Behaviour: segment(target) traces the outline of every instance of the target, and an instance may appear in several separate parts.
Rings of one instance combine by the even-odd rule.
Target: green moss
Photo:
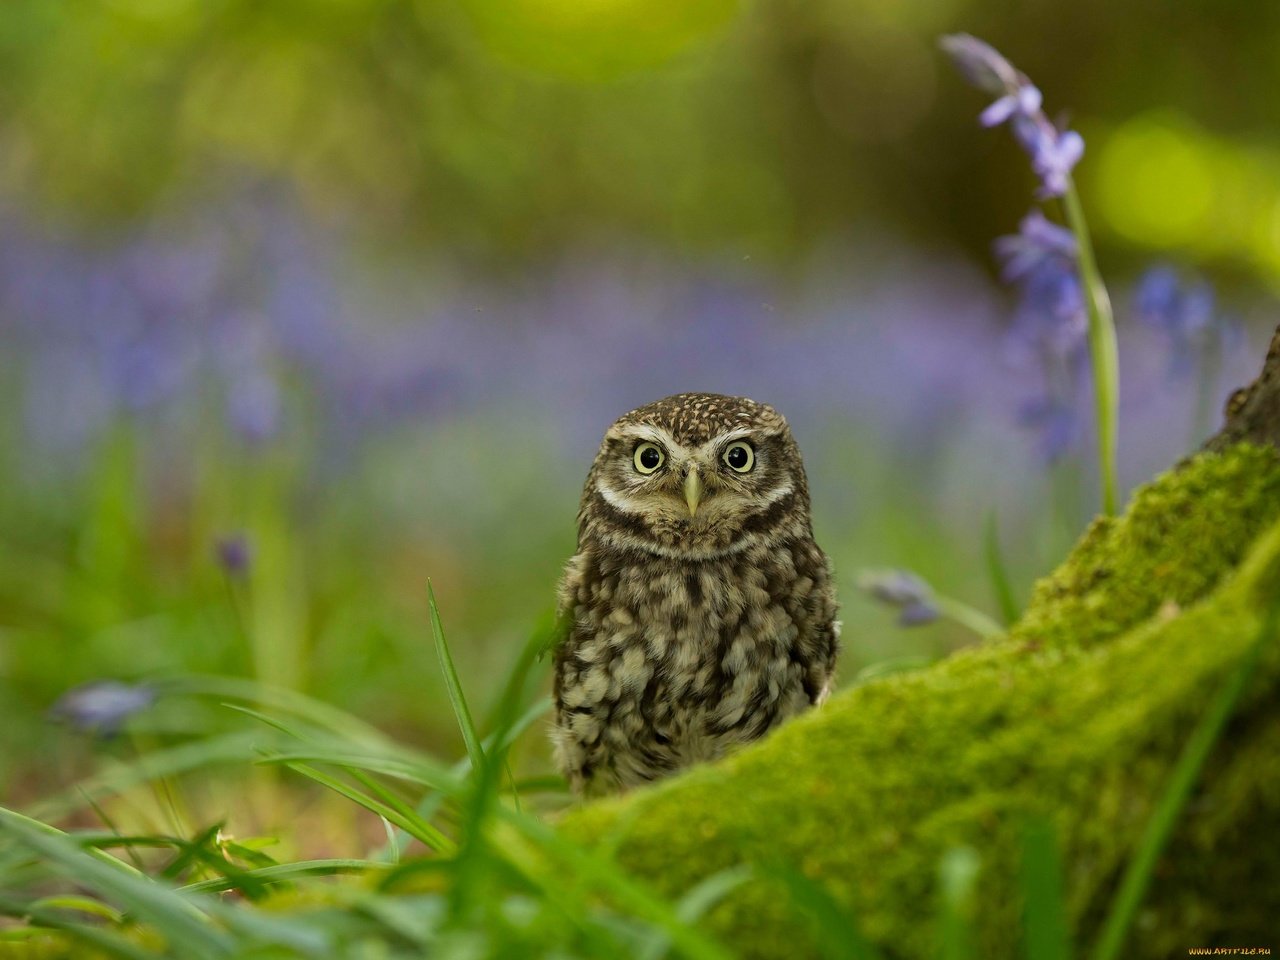
[[[1062,567],[1038,584],[1028,609],[1013,633],[1024,639],[1053,644],[1081,645],[1101,642],[1145,620],[1167,604],[1185,605],[1205,595],[1226,572],[1234,568],[1260,530],[1280,509],[1280,455],[1272,448],[1238,446],[1225,455],[1204,454],[1137,491],[1123,520],[1096,519]]]
[[[622,832],[617,857],[666,893],[678,894],[712,872],[737,863],[788,860],[825,885],[891,958],[933,955],[937,864],[952,846],[970,845],[982,858],[975,923],[982,956],[1009,956],[1018,952],[1018,865],[1023,824],[1030,814],[1049,816],[1063,840],[1070,918],[1079,938],[1090,940],[1120,872],[1179,751],[1207,701],[1259,629],[1261,602],[1280,567],[1280,458],[1262,449],[1236,448],[1223,455],[1205,455],[1141,490],[1124,519],[1095,525],[1059,572],[1041,584],[1026,618],[1008,638],[956,655],[930,669],[856,687],[734,757],[626,797],[587,805],[566,818],[562,830],[588,842]],[[1164,956],[1230,933],[1238,943],[1262,943],[1261,917],[1280,915],[1280,884],[1245,886],[1246,879],[1278,879],[1256,834],[1280,821],[1280,753],[1275,752],[1280,654],[1271,648],[1258,669],[1251,695],[1216,754],[1209,786],[1185,814],[1144,918],[1160,922],[1160,937],[1135,936],[1132,946],[1139,955]],[[740,889],[708,918],[715,931],[745,955],[767,957],[814,954],[806,919],[768,876]],[[1233,860],[1214,853],[1220,843],[1239,852]]]

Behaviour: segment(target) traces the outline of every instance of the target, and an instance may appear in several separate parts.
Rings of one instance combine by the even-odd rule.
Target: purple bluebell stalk
[[[1140,322],[1166,335],[1171,347],[1171,376],[1184,376],[1191,372],[1199,355],[1229,333],[1229,328],[1217,310],[1214,290],[1208,282],[1198,278],[1183,280],[1171,265],[1161,264],[1151,268],[1140,278],[1134,297],[1135,312]]]
[[[1008,122],[1015,138],[1030,157],[1033,169],[1042,184],[1037,194],[1043,199],[1063,196],[1068,190],[1071,171],[1084,154],[1084,141],[1077,132],[1058,129],[1042,111],[1042,95],[1035,85],[989,44],[967,34],[943,36],[940,42],[963,75],[974,85],[998,98],[979,115],[980,124],[989,128]]]
[[[1040,432],[1041,453],[1046,462],[1056,462],[1073,447],[1080,434],[1077,394],[1087,354],[1088,316],[1078,272],[1076,242],[1073,233],[1047,220],[1037,209],[1023,218],[1018,234],[998,238],[994,245],[1003,278],[1019,290],[1019,300],[1007,341],[1013,355],[1029,359],[1040,366],[1044,382],[1043,394],[1023,403],[1018,416],[1019,422]]]
[[[1115,514],[1118,500],[1117,473],[1119,374],[1115,329],[1109,298],[1096,264],[1088,227],[1070,172],[1083,156],[1084,142],[1077,132],[1057,128],[1044,114],[1039,90],[991,46],[967,34],[944,36],[940,42],[962,73],[975,85],[998,98],[979,117],[985,126],[1008,122],[1018,142],[1028,154],[1041,186],[1036,194],[1041,200],[1062,197],[1066,218],[1076,242],[1075,262],[1079,277],[1079,288],[1087,322],[1087,340],[1092,366],[1102,505],[1104,513]],[[1059,283],[1058,294],[1071,292]]]
[[[155,690],[144,684],[129,684],[114,680],[100,680],[81,685],[65,693],[50,710],[49,715],[52,719],[64,721],[77,730],[105,739],[115,736],[131,717],[147,709],[154,703],[156,696]]]
[[[1183,279],[1175,268],[1167,264],[1160,264],[1148,270],[1139,281],[1134,298],[1135,311],[1140,321],[1165,336],[1170,346],[1169,377],[1175,379],[1182,379],[1192,374],[1196,375],[1196,395],[1191,440],[1192,445],[1202,442],[1211,429],[1224,354],[1239,335],[1238,327],[1218,310],[1214,290],[1207,281],[1194,277]]]
[[[858,586],[876,600],[899,609],[898,624],[905,627],[923,625],[937,620],[942,615],[936,604],[932,589],[923,579],[908,570],[865,571],[858,579]]]

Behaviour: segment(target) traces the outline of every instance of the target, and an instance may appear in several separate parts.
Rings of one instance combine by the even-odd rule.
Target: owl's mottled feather
[[[809,496],[800,454],[784,418],[771,407],[744,398],[682,393],[625,414],[609,428],[588,477],[580,506],[578,551],[569,562],[560,590],[560,607],[572,625],[556,656],[554,737],[559,765],[577,792],[599,792],[641,784],[698,761],[716,758],[737,744],[756,739],[787,718],[821,701],[831,681],[838,647],[835,599],[828,560],[813,540],[809,516]],[[661,467],[647,475],[636,463],[637,447],[656,444],[663,454]],[[746,443],[754,454],[748,470],[736,470],[724,458],[729,447]]]

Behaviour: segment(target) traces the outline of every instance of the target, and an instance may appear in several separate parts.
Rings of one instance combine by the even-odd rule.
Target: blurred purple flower
[[[155,690],[144,684],[129,684],[114,680],[100,680],[81,685],[65,693],[50,710],[50,717],[63,721],[79,731],[108,739],[117,734],[129,718],[147,709],[154,703],[156,696]]]
[[[245,534],[237,533],[223,536],[217,539],[214,546],[214,554],[219,565],[229,576],[238,578],[247,575],[253,556],[252,546]]]
[[[1042,95],[1038,88],[1028,84],[999,98],[984,110],[979,116],[979,121],[982,126],[993,127],[1019,116],[1023,118],[1033,116],[1041,109]]]
[[[271,439],[278,433],[281,419],[281,399],[278,385],[274,377],[262,370],[250,370],[238,377],[226,386],[226,412],[228,421],[233,430],[242,440],[251,445],[259,445]]]
[[[1027,77],[990,45],[967,34],[942,36],[940,44],[964,76],[974,85],[998,98],[979,115],[982,126],[990,127],[1009,122],[1016,139],[1030,157],[1032,168],[1042,183],[1037,195],[1044,199],[1062,196],[1069,188],[1071,171],[1084,154],[1084,140],[1077,132],[1057,128],[1043,113],[1041,92]]]
[[[1078,406],[1069,399],[1048,391],[1044,396],[1025,401],[1018,411],[1018,422],[1039,432],[1039,447],[1041,456],[1046,463],[1054,463],[1071,450],[1079,439],[1081,420]]]
[[[880,603],[899,608],[898,624],[905,627],[923,625],[937,620],[940,616],[931,587],[921,578],[908,570],[865,571],[858,577],[857,585]]]
[[[1030,157],[1033,170],[1042,182],[1037,194],[1042,200],[1065,195],[1070,184],[1070,173],[1083,156],[1085,145],[1082,137],[1075,131],[1058,129],[1040,113],[1033,116],[1021,115],[1014,117],[1013,125],[1015,137]]]
[[[1147,270],[1139,280],[1134,298],[1135,313],[1143,324],[1166,335],[1171,347],[1170,375],[1176,377],[1188,376],[1205,350],[1219,347],[1235,335],[1235,328],[1217,309],[1215,293],[1211,285],[1203,279],[1193,277],[1184,281],[1175,268],[1167,264],[1159,264]]]
[[[997,238],[994,245],[997,257],[1001,262],[1001,276],[1007,282],[1016,282],[1048,262],[1056,264],[1065,261],[1073,266],[1077,255],[1077,247],[1074,235],[1070,230],[1047,219],[1039,209],[1034,209],[1020,221],[1018,233]]]
[[[994,245],[1003,278],[1017,287],[1019,298],[1007,343],[1014,357],[1039,364],[1044,380],[1043,395],[1023,404],[1018,416],[1019,422],[1040,432],[1040,448],[1046,462],[1054,462],[1069,450],[1078,437],[1077,392],[1087,357],[1088,316],[1077,268],[1075,238],[1068,230],[1050,221],[1037,209],[1022,219],[1018,234],[998,238]]]

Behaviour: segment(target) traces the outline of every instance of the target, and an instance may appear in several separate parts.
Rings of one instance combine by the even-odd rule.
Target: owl
[[[788,718],[822,702],[830,687],[839,646],[837,608],[829,561],[812,537],[808,488],[800,454],[785,419],[770,406],[744,398],[692,393],[662,399],[622,416],[607,431],[585,484],[578,515],[578,545],[560,584],[558,608],[569,626],[555,656],[553,741],[558,764],[576,793],[594,795],[644,784],[758,738]]]

